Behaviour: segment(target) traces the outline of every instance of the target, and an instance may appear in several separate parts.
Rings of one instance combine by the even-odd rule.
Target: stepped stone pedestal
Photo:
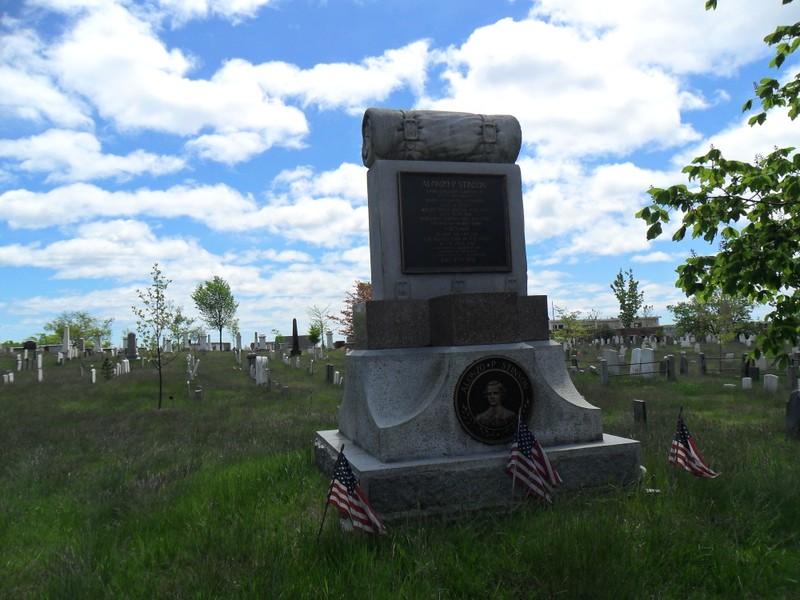
[[[520,168],[507,163],[437,161],[430,147],[420,152],[427,160],[385,160],[369,147],[368,191],[373,299],[355,308],[355,347],[345,358],[346,378],[345,391],[338,417],[338,429],[316,432],[315,455],[318,466],[329,474],[342,447],[374,508],[386,518],[415,514],[448,514],[518,503],[526,492],[504,472],[519,415],[533,432],[564,481],[558,491],[630,483],[639,476],[640,442],[602,433],[601,411],[581,396],[569,378],[560,345],[549,340],[547,297],[528,294]],[[367,123],[371,108],[365,117],[365,146],[375,144],[378,130],[407,138],[402,149],[426,141],[425,132],[449,129],[435,119],[449,119],[453,113],[403,112],[403,121],[395,126],[396,114],[379,115],[382,129]],[[507,116],[492,125],[492,116],[465,119],[472,129],[464,135],[481,135],[480,144],[492,144],[501,126],[505,144],[510,139]],[[518,149],[494,154],[516,157]],[[464,152],[448,151],[446,157],[461,156]]]

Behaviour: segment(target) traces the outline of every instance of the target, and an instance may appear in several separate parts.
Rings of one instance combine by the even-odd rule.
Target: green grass
[[[683,377],[671,384],[662,379],[618,378],[606,389],[589,373],[574,375],[577,387],[588,400],[603,409],[604,431],[640,440],[647,474],[643,483],[625,488],[558,495],[551,510],[527,503],[509,514],[476,513],[454,522],[436,518],[390,521],[388,535],[374,538],[342,533],[332,510],[317,544],[328,479],[313,466],[313,432],[334,427],[343,389],[326,384],[320,362],[314,375],[272,361],[272,376],[291,389],[289,396],[257,387],[234,366],[231,354],[203,353],[197,379],[188,394],[182,357],[166,371],[164,410],[158,411],[156,371],[136,364],[131,374],[92,385],[75,361],[61,367],[47,359],[41,385],[33,372],[15,373],[17,382],[0,387],[0,598],[632,598],[800,598],[800,441],[784,436],[785,391],[774,397],[760,391],[725,390],[722,383],[738,381],[738,374]],[[667,466],[666,457],[681,405],[689,428],[718,478],[704,481]],[[632,400],[647,401],[647,425],[633,422]],[[2,354],[0,369],[15,370],[15,361]],[[343,351],[331,354],[337,370],[343,371]],[[194,387],[202,386],[202,400],[194,399]]]

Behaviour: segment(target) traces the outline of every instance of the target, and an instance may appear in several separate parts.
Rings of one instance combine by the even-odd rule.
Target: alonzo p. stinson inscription
[[[512,270],[508,214],[507,186],[505,176],[455,173],[399,172],[398,179],[402,272],[407,273],[508,272]]]
[[[533,402],[533,387],[526,371],[520,364],[504,356],[487,356],[472,363],[462,374],[457,383],[454,398],[455,408],[460,424],[469,435],[481,442],[489,444],[497,444],[506,443],[512,440],[516,430],[518,418],[527,421]]]

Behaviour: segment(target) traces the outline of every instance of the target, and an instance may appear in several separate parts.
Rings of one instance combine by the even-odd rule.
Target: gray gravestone
[[[133,360],[138,358],[138,354],[136,338],[136,334],[132,332],[127,334],[126,347],[126,353],[125,355],[128,360]]]
[[[786,430],[787,434],[796,437],[800,437],[800,390],[795,390],[791,392],[786,408]]]

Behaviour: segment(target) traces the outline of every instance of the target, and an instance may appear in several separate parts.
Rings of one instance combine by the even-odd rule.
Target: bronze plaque
[[[468,434],[479,441],[489,444],[498,444],[510,442],[515,435],[518,416],[527,421],[533,404],[533,386],[524,367],[505,356],[489,356],[472,363],[459,378],[454,398],[455,408],[459,421]]]
[[[506,183],[505,175],[486,175],[447,173],[400,172],[398,175],[402,272],[407,273],[493,272],[511,272],[511,258]]]

